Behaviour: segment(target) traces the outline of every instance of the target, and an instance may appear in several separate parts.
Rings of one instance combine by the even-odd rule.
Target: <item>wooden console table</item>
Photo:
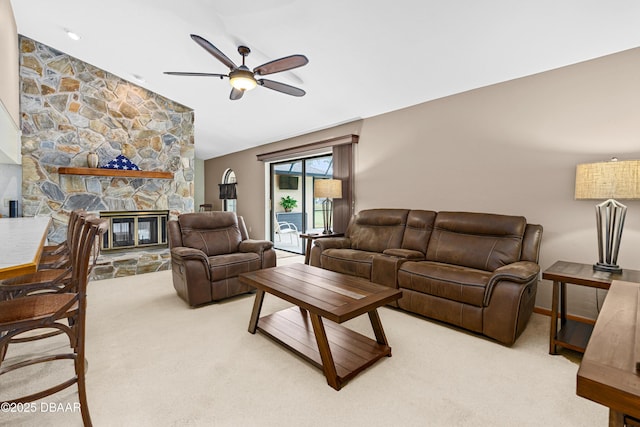
[[[580,396],[601,404],[610,407],[609,426],[640,426],[640,284],[615,280],[612,284],[595,325],[591,339],[588,344],[577,374],[576,393]]]
[[[557,354],[557,346],[567,348],[584,353],[593,329],[591,324],[568,319],[566,310],[567,300],[566,283],[608,290],[613,280],[623,280],[633,282],[640,282],[640,271],[625,269],[620,274],[598,271],[594,271],[592,265],[562,261],[558,261],[543,272],[543,279],[552,280],[553,284],[549,354]],[[560,328],[558,331],[558,320],[560,320]],[[560,309],[560,317],[558,318],[558,309]]]

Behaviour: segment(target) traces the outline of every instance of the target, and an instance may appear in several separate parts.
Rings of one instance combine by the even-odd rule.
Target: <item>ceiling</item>
[[[406,0],[357,2],[341,0],[182,0],[61,0],[12,0],[18,32],[194,109],[196,157],[207,159],[466,91],[640,46],[640,2],[633,0],[535,0],[516,2],[509,0]],[[304,89],[308,94],[298,99],[260,86],[236,101],[229,100],[229,81],[208,77],[165,76],[162,71],[229,72],[226,67],[189,38],[191,32],[206,38],[237,64],[242,63],[236,47],[242,43],[253,50],[247,59],[248,68],[291,54],[305,54],[311,62],[301,68],[268,77]],[[82,36],[78,42],[66,37],[65,28]]]

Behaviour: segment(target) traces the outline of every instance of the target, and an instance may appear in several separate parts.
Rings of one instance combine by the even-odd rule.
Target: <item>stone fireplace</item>
[[[193,110],[24,36],[20,36],[21,129],[22,133],[22,209],[24,216],[52,216],[53,226],[48,239],[54,244],[65,239],[69,212],[79,208],[98,214],[107,215],[112,212],[164,211],[169,219],[185,212],[193,212],[194,159]],[[93,278],[110,278],[170,268],[170,257],[167,247],[148,246],[143,243],[152,232],[151,226],[143,223],[143,228],[133,229],[139,247],[120,246],[115,250],[104,250],[93,272]],[[88,168],[87,158],[89,153],[97,153],[99,165],[104,165],[122,154],[140,167],[142,174],[104,174],[105,169]]]

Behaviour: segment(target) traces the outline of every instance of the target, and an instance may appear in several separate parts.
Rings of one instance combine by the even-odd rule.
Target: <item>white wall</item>
[[[19,204],[18,209],[18,215],[22,215],[22,206],[20,206],[21,194],[22,170],[21,165],[0,164],[0,215],[7,218],[9,215],[9,211],[8,200],[17,200]]]
[[[13,120],[16,124],[20,124],[19,115],[19,104],[18,41],[17,28],[10,1],[8,0],[0,0],[0,98],[8,111]]]
[[[6,108],[12,120],[19,126],[19,85],[18,62],[18,40],[16,24],[9,0],[0,0],[0,99]],[[9,207],[4,205],[6,200],[21,200],[21,189],[22,169],[20,165],[0,164],[0,215],[9,216]]]

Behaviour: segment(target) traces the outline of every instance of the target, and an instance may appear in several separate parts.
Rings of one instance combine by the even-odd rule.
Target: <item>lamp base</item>
[[[323,216],[324,230],[321,234],[332,234],[331,225],[332,227],[332,217],[333,203],[331,199],[327,198],[322,202],[323,212]]]
[[[596,213],[598,240],[598,262],[593,266],[593,270],[619,274],[623,270],[617,265],[617,261],[624,223],[626,215],[627,207],[613,199],[610,199],[600,204],[596,205]]]
[[[606,272],[618,274],[622,273],[622,268],[621,268],[617,265],[607,264],[601,263],[597,263],[593,265],[593,270]]]

